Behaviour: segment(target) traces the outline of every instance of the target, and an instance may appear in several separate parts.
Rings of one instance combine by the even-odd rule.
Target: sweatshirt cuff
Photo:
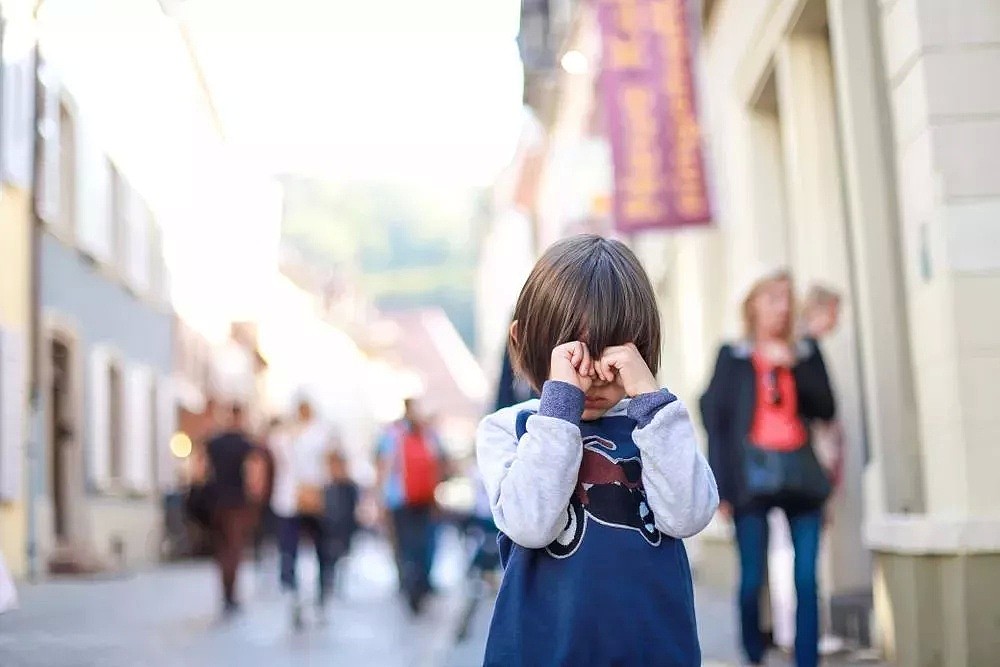
[[[542,389],[538,414],[542,416],[558,418],[573,424],[579,424],[584,409],[585,395],[579,388],[564,382],[551,380],[545,382]]]
[[[643,428],[648,425],[662,408],[677,400],[676,396],[665,389],[657,391],[641,394],[629,401],[626,411],[628,417],[637,422],[637,428]]]

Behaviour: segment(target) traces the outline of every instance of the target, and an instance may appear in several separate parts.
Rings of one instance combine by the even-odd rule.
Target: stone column
[[[1000,159],[1000,13],[992,0],[940,3],[933,0],[881,0],[878,8],[884,59],[882,77],[888,84],[898,200],[901,270],[905,292],[917,410],[915,435],[899,434],[921,444],[908,449],[919,452],[924,512],[904,516],[904,499],[885,469],[886,513],[866,516],[868,541],[876,555],[876,610],[886,647],[898,664],[965,666],[993,664],[1000,653],[1000,526],[1000,485],[995,480],[1000,461],[997,377],[1000,373]],[[857,34],[865,19],[850,0],[831,2],[835,38],[845,69],[854,69],[858,55]],[[863,92],[855,85],[853,106],[859,105]]]

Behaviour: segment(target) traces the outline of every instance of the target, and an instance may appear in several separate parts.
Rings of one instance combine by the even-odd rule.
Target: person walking
[[[255,446],[246,435],[244,410],[240,404],[233,404],[228,410],[222,430],[205,444],[205,457],[207,485],[211,489],[210,528],[212,533],[215,556],[222,583],[224,615],[229,616],[239,610],[239,604],[236,592],[236,584],[243,553],[253,532],[258,512],[257,506],[265,492],[265,476],[262,462]]]
[[[795,339],[793,282],[786,270],[761,271],[751,283],[743,302],[744,340],[721,346],[710,383],[701,400],[701,411],[709,442],[709,459],[719,485],[721,515],[734,521],[740,566],[739,605],[742,645],[748,663],[763,664],[766,645],[760,618],[760,597],[767,565],[768,543],[768,510],[780,508],[788,520],[795,556],[796,621],[795,656],[797,667],[815,667],[818,663],[819,612],[817,582],[817,568],[824,507],[831,485],[813,450],[810,428],[815,421],[834,419],[835,403],[823,358],[814,339]]]
[[[280,557],[280,581],[289,605],[293,628],[300,629],[304,621],[296,570],[298,549],[302,534],[308,535],[314,546],[318,563],[318,579],[315,603],[317,621],[326,622],[326,608],[333,580],[332,544],[326,526],[326,488],[331,482],[330,463],[339,445],[337,436],[330,426],[316,417],[312,404],[307,400],[301,400],[297,407],[297,421],[287,429],[280,429],[272,434],[270,443],[275,466],[275,476],[271,507],[277,519]]]
[[[436,487],[443,480],[446,463],[440,443],[432,427],[419,413],[415,399],[406,399],[404,417],[386,429],[377,444],[377,487],[390,525],[401,587],[413,613],[419,612],[426,596],[431,590],[430,576],[433,563],[435,529],[434,520]]]

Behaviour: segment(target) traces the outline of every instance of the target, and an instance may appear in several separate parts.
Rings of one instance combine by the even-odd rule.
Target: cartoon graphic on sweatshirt
[[[583,456],[576,487],[567,510],[566,527],[545,550],[550,555],[556,558],[565,558],[574,554],[584,539],[588,522],[592,520],[610,527],[634,530],[640,533],[651,546],[658,546],[662,534],[656,529],[654,516],[648,504],[641,477],[642,465],[638,450],[631,438],[619,444],[605,437],[593,434],[583,436]],[[519,436],[522,432],[531,411],[524,411],[518,417]]]

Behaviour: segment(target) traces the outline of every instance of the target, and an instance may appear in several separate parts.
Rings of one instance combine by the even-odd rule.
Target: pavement
[[[286,667],[336,666],[391,667],[472,667],[480,665],[492,608],[491,599],[483,599],[475,610],[466,639],[455,640],[468,598],[464,578],[464,552],[456,536],[447,534],[440,549],[433,579],[442,592],[432,598],[422,616],[414,618],[399,598],[391,555],[385,543],[369,537],[360,541],[340,572],[337,596],[327,625],[308,624],[303,632],[292,631],[287,607],[277,587],[277,566],[273,555],[258,566],[250,564],[241,572],[240,589],[246,601],[241,615],[224,622],[218,616],[218,581],[210,563],[196,562],[162,567],[115,578],[57,580],[19,587],[21,609],[0,616],[0,667]],[[704,666],[738,665],[737,636],[730,594],[699,586],[697,593]],[[306,557],[300,567],[302,581],[309,581],[316,565]],[[787,660],[773,659],[770,665],[789,664]],[[858,664],[827,661],[827,665]]]

